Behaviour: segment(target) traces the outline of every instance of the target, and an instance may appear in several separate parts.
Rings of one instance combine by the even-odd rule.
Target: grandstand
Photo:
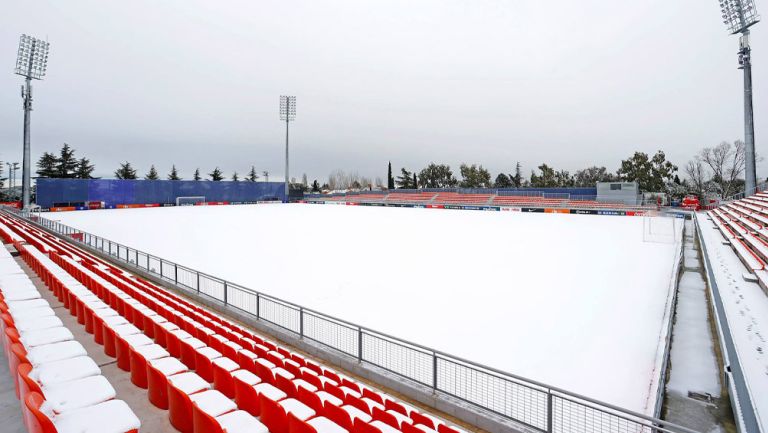
[[[167,411],[171,426],[182,432],[275,432],[360,432],[459,433],[455,427],[396,398],[349,377],[146,280],[129,273],[22,220],[6,216],[0,217],[0,236],[16,250],[61,305],[109,356],[115,358],[119,368],[130,373],[130,381],[138,390],[145,389],[149,403]],[[0,288],[5,353],[12,371],[19,371],[14,378],[25,421],[31,432],[95,432],[116,433],[137,432],[142,421],[124,402],[115,399],[115,390],[58,317],[4,247],[0,251],[0,268],[3,272]]]
[[[327,195],[317,194],[307,195],[304,200],[311,203],[345,203],[361,205],[421,206],[436,207],[461,207],[514,208],[547,209],[601,210],[632,211],[646,212],[659,210],[657,203],[649,204],[628,204],[618,201],[598,201],[595,195],[588,196],[563,193],[546,193],[534,189],[513,191],[499,190],[446,190],[399,190],[357,193],[339,193]]]
[[[696,213],[696,220],[700,238],[706,258],[707,270],[714,306],[714,316],[719,331],[723,337],[721,343],[723,351],[726,355],[728,383],[731,394],[738,399],[737,418],[743,420],[742,431],[768,431],[768,396],[762,390],[768,389],[768,354],[766,348],[766,336],[768,332],[764,322],[768,314],[768,217],[768,192],[759,192],[748,197],[730,201],[705,213]]]

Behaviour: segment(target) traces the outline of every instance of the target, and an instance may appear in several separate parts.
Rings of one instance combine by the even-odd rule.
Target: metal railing
[[[213,299],[253,317],[356,360],[385,370],[421,386],[428,392],[450,396],[483,411],[492,413],[540,432],[555,433],[587,432],[596,433],[695,433],[693,430],[477,363],[367,328],[239,285],[112,241],[24,211],[5,209],[50,232],[66,236],[69,240],[143,271],[174,285],[185,292]]]

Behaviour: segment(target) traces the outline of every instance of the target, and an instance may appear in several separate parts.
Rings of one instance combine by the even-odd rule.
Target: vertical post
[[[177,286],[178,284],[178,266],[175,262],[174,264],[174,281]]]
[[[30,136],[31,132],[30,127],[32,105],[31,84],[31,78],[27,77],[25,81],[25,91],[23,92],[24,100],[24,127],[23,136],[22,187],[22,209],[29,209],[30,205],[31,175],[30,165],[31,153]],[[34,52],[35,46],[33,41],[32,49]],[[30,64],[31,64],[33,56],[30,56]]]
[[[361,327],[358,327],[358,362],[362,363],[363,351],[363,332]]]
[[[437,355],[434,351],[433,353],[433,391],[437,391],[438,379],[437,356]]]
[[[289,200],[289,118],[290,117],[286,116],[286,133],[285,156],[285,199],[287,203]],[[290,97],[287,100],[287,105],[288,113],[290,113]]]
[[[554,432],[553,419],[553,397],[551,391],[548,390],[547,395],[547,432],[550,433]]]
[[[256,294],[256,315],[257,319],[260,319],[260,296],[258,292]]]
[[[200,293],[200,273],[198,272],[196,272],[196,276],[197,282],[196,286],[197,288],[197,293]]]
[[[300,313],[299,320],[299,332],[300,338],[303,338],[304,332],[304,312],[303,307],[299,307],[299,315]]]
[[[139,264],[138,259],[139,253],[138,255],[138,250],[135,250],[135,263],[138,268]]]
[[[745,156],[746,160],[745,173],[745,197],[757,193],[756,188],[757,184],[756,173],[754,130],[752,85],[751,62],[751,49],[749,45],[749,30],[745,30],[742,35],[740,41],[740,50],[739,54],[741,66],[744,72],[744,115],[745,137]]]
[[[223,281],[224,287],[224,304],[227,305],[228,299],[228,286],[226,280]]]

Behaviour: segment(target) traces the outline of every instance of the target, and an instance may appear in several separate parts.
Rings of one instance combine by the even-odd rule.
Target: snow
[[[73,340],[74,338],[73,334],[65,327],[59,327],[49,328],[26,331],[20,334],[20,339],[22,343],[27,349],[49,344]]]
[[[100,404],[64,413],[53,417],[53,421],[56,427],[57,432],[62,433],[124,433],[134,429],[139,429],[141,424],[140,421],[126,403],[120,400],[111,400]]]
[[[751,399],[763,431],[768,431],[768,392],[763,391],[768,389],[768,346],[765,341],[768,336],[768,296],[757,283],[745,281],[741,275],[749,273],[730,246],[722,244],[723,238],[719,231],[712,229],[716,226],[702,214],[697,215],[701,229],[701,233],[707,248],[712,268],[720,293],[726,317],[740,362],[750,390]]]
[[[222,428],[222,430],[228,433],[268,433],[268,429],[262,423],[247,412],[238,410],[226,414],[216,418],[217,421]]]
[[[679,285],[678,301],[671,353],[671,363],[673,367],[667,386],[669,390],[674,390],[685,396],[690,391],[709,394],[716,397],[720,395],[720,387],[708,319],[708,307],[706,297],[706,283],[700,274],[693,272],[686,272],[682,275]]]
[[[29,331],[63,326],[63,322],[56,316],[46,316],[44,317],[36,318],[33,320],[28,320],[21,322],[21,324],[17,321],[15,321],[14,325],[19,332],[24,332]]]
[[[29,349],[27,354],[27,358],[34,367],[42,364],[65,359],[78,357],[88,355],[85,349],[78,341],[68,341],[40,346]]]
[[[236,409],[238,408],[234,402],[219,391],[213,390],[208,390],[202,392],[190,395],[190,400],[203,412],[213,417],[216,417]]]
[[[115,390],[109,382],[104,376],[99,375],[44,387],[43,391],[46,401],[51,409],[56,413],[61,413],[72,410],[94,405],[115,398],[116,394]]]
[[[315,415],[315,411],[308,406],[298,400],[293,398],[290,398],[279,401],[278,403],[286,412],[286,414],[292,414],[302,421],[304,421]]]
[[[42,364],[33,368],[29,376],[43,386],[49,386],[64,382],[96,375],[100,375],[101,371],[92,359],[86,356],[71,358]]]
[[[169,382],[175,387],[185,394],[191,394],[202,390],[206,390],[211,388],[210,384],[195,373],[189,372],[177,374],[168,377]]]
[[[170,376],[179,373],[185,372],[189,369],[176,358],[170,357],[158,359],[153,359],[149,360],[149,364],[156,369],[161,373],[166,376]]]
[[[298,204],[273,206],[253,205],[86,211],[56,214],[61,222],[248,287],[374,329],[509,372],[647,414],[652,414],[666,333],[672,277],[679,248],[673,226],[679,219],[659,218],[307,205]]]

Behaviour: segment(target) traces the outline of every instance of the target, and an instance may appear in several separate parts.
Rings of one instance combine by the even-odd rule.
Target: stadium
[[[457,177],[446,163],[395,176],[389,163],[386,183],[333,169],[326,181],[295,180],[298,170],[328,169],[323,152],[299,141],[298,155],[288,152],[298,98],[280,95],[281,142],[264,148],[279,155],[260,176],[251,162],[249,177],[226,179],[218,166],[203,180],[199,168],[183,180],[174,162],[166,180],[160,178],[154,164],[142,180],[126,159],[141,159],[142,151],[127,146],[94,153],[96,160],[123,161],[114,173],[96,171],[88,158],[77,159],[66,142],[58,154],[35,150],[36,176],[30,148],[31,81],[46,77],[49,42],[25,34],[20,38],[16,74],[25,77],[23,179],[17,189],[11,163],[0,209],[0,334],[3,348],[0,378],[0,419],[9,433],[656,433],[768,433],[768,184],[759,181],[760,158],[755,156],[754,125],[745,140],[700,151],[680,173],[660,149],[654,156],[637,151],[613,173],[597,165],[573,174],[542,164],[527,177],[501,172],[494,182],[485,167],[462,163]],[[751,0],[720,2],[728,30],[744,34],[759,20]],[[202,155],[171,153],[192,159],[194,168],[226,152],[235,160],[249,161],[251,150],[222,146]],[[358,149],[346,143],[332,158],[366,164]],[[308,111],[316,114],[336,103],[306,90],[320,102]],[[741,69],[749,62],[749,42],[741,42]],[[706,158],[720,154],[720,172]],[[318,141],[331,128],[314,126]],[[449,154],[456,149],[442,144],[434,148]],[[401,156],[419,149],[388,150]],[[195,57],[204,47],[178,54]],[[318,46],[301,36],[299,46]],[[567,153],[568,144],[547,151]],[[348,130],[333,130],[342,142]],[[213,136],[235,136],[222,128]],[[122,17],[130,24],[148,18]],[[105,134],[119,136],[117,124]],[[488,6],[468,7],[474,14]]]

